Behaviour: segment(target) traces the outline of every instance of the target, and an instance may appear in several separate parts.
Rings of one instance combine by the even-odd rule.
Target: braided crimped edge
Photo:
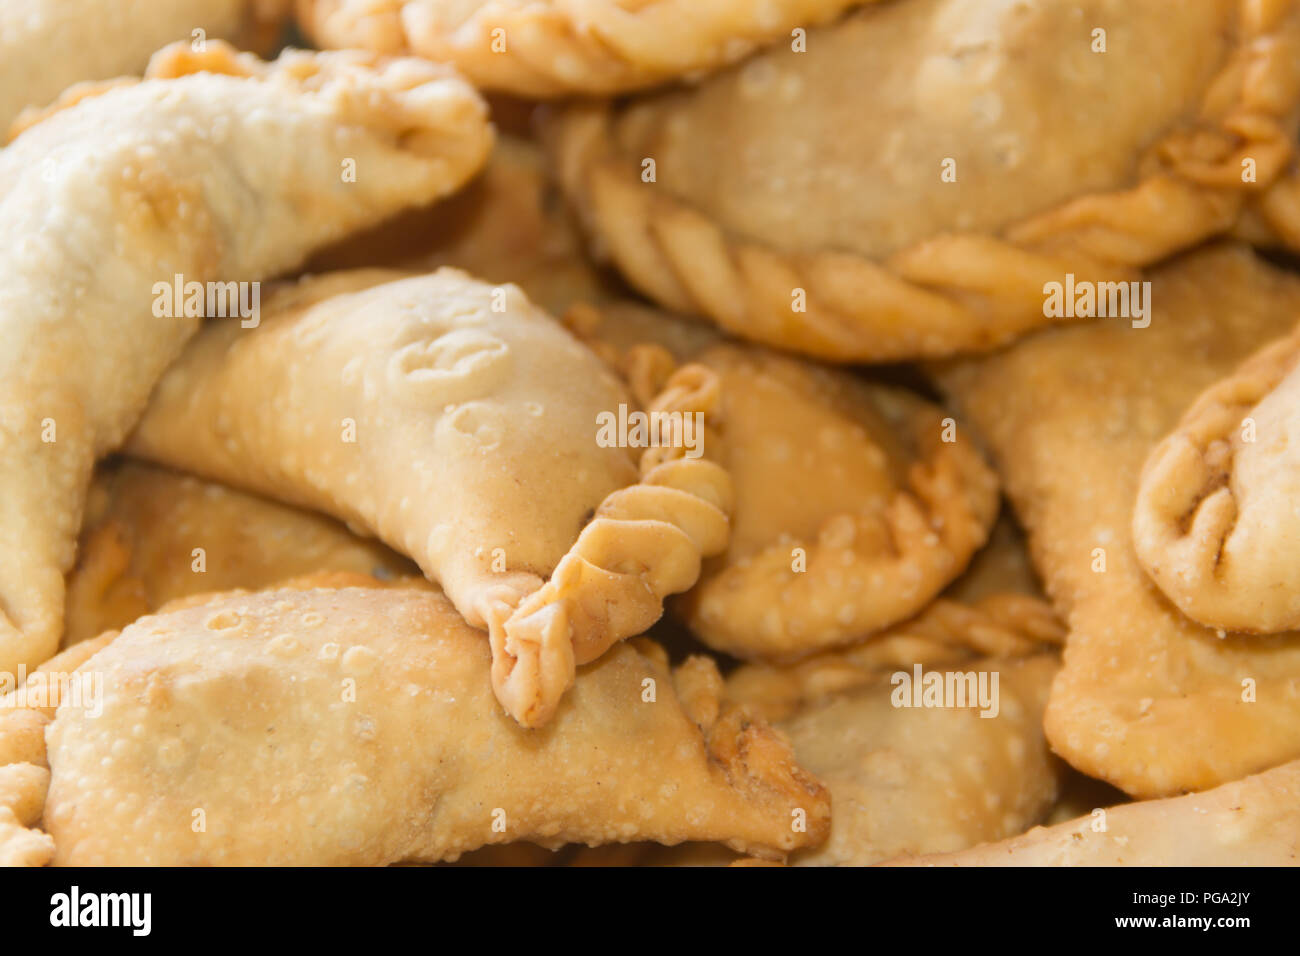
[[[836,361],[892,361],[990,349],[1049,321],[1043,314],[1043,286],[1069,272],[1086,281],[1132,279],[1134,271],[1232,227],[1250,194],[1263,191],[1282,171],[1292,153],[1294,114],[1300,95],[1300,5],[1294,0],[1239,0],[1240,43],[1209,87],[1195,126],[1165,134],[1142,159],[1140,180],[1132,188],[1084,196],[1043,212],[996,235],[940,233],[878,261],[837,250],[790,254],[724,229],[684,200],[642,182],[636,158],[615,154],[611,103],[576,105],[558,114],[548,135],[562,188],[602,250],[637,289],[678,312],[705,314],[724,329],[746,338]],[[806,312],[793,313],[791,294],[797,288],[806,292]],[[1241,182],[1244,158],[1255,160],[1256,183]]]
[[[595,659],[616,641],[642,633],[662,615],[664,597],[690,588],[699,576],[701,559],[726,549],[733,492],[727,471],[705,457],[691,459],[669,431],[662,446],[646,448],[640,459],[640,482],[609,494],[543,586],[512,605],[509,599],[486,600],[481,611],[488,625],[492,654],[492,683],[500,704],[524,727],[540,727],[550,720],[574,677],[576,667]],[[709,448],[708,424],[718,405],[718,381],[715,373],[697,364],[677,368],[646,411],[703,415],[705,426],[703,449]]]
[[[1143,466],[1133,512],[1132,531],[1137,559],[1161,591],[1188,617],[1208,627],[1235,631],[1272,633],[1300,627],[1300,618],[1249,593],[1243,594],[1223,573],[1223,548],[1238,518],[1238,504],[1230,478],[1233,466],[1232,434],[1256,406],[1300,365],[1300,333],[1300,329],[1266,346],[1200,395],[1189,408],[1175,429],[1153,448]]]
[[[790,36],[792,30],[826,23],[868,0],[770,0],[760,6],[743,0],[635,0],[534,0],[524,3],[484,0],[460,23],[447,23],[438,0],[297,0],[298,19],[305,32],[321,46],[346,48],[358,45],[386,53],[414,52],[438,61],[453,63],[482,89],[534,98],[551,98],[574,94],[615,94],[649,87],[681,78],[693,78],[741,60],[758,49]]]
[[[55,848],[52,838],[37,828],[43,814],[50,777],[44,732],[60,703],[59,695],[65,685],[50,675],[70,674],[80,668],[99,650],[117,636],[117,631],[109,631],[99,637],[77,644],[48,660],[29,675],[23,685],[0,697],[0,866],[44,866],[52,860]],[[43,685],[38,704],[34,699],[37,684]]]
[[[992,594],[971,605],[940,598],[913,619],[893,627],[860,644],[821,653],[788,667],[767,663],[746,664],[728,675],[726,698],[743,704],[768,720],[784,720],[809,703],[871,683],[890,670],[919,664],[931,667],[960,663],[977,657],[1020,658],[1061,647],[1067,633],[1049,605],[1041,599],[1017,593]]]
[[[901,391],[907,409],[906,442],[916,449],[917,459],[908,467],[906,481],[882,507],[827,516],[811,540],[782,536],[755,553],[711,571],[674,607],[700,639],[713,648],[747,659],[792,660],[837,645],[856,641],[917,613],[965,568],[972,556],[986,541],[998,511],[998,480],[974,446],[960,434],[944,442],[944,411]],[[856,549],[865,529],[871,541],[888,540],[889,547],[860,554]],[[794,548],[803,549],[803,570],[794,569]]]

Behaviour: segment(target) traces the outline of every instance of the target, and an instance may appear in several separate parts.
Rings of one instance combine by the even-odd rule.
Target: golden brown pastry
[[[1213,786],[1300,756],[1300,634],[1266,636],[1224,635],[1191,622],[1166,601],[1139,565],[1130,532],[1141,467],[1152,447],[1176,423],[1198,392],[1228,372],[1258,345],[1291,329],[1300,310],[1300,280],[1265,265],[1242,247],[1219,246],[1185,257],[1151,274],[1151,297],[1156,307],[1148,329],[1113,320],[1044,331],[997,355],[958,362],[939,374],[940,383],[990,450],[1027,534],[1035,562],[1069,631],[1061,673],[1056,680],[1044,719],[1053,748],[1084,773],[1107,780],[1136,797],[1154,797]]]
[[[304,580],[291,589],[221,594],[137,621],[93,659],[104,680],[102,715],[94,719],[74,707],[61,706],[48,730],[50,784],[43,818],[61,864],[369,864],[450,859],[479,846],[525,840],[544,843],[703,839],[724,841],[739,849],[777,856],[824,840],[830,817],[825,789],[795,764],[787,746],[759,720],[703,691],[700,685],[720,682],[711,663],[699,658],[674,676],[654,643],[621,644],[584,671],[549,727],[528,732],[501,713],[492,695],[488,647],[442,595],[426,586],[316,587]]]
[[[1060,768],[1043,738],[1041,718],[1052,676],[1059,665],[1054,654],[1011,661],[983,658],[968,663],[960,673],[985,681],[992,707],[899,707],[900,684],[891,676],[812,705],[776,725],[790,739],[798,759],[826,784],[833,802],[831,833],[825,844],[793,855],[795,865],[866,865],[901,854],[955,850],[1021,832],[1044,817],[1056,798]],[[948,678],[952,666],[925,670]]]
[[[1167,799],[1138,802],[1094,811],[1078,819],[1049,827],[1037,827],[1020,836],[954,853],[890,861],[893,865],[965,866],[1293,866],[1300,862],[1300,815],[1295,811],[1300,798],[1300,761],[1291,763],[1203,792]]]
[[[100,473],[92,487],[76,565],[68,577],[64,637],[65,646],[124,626],[176,598],[203,592],[262,588],[287,579],[321,571],[344,571],[369,574],[386,579],[418,574],[414,565],[376,540],[358,537],[334,520],[187,475],[134,462],[124,462]]]
[[[127,449],[133,454],[333,515],[369,532],[416,561],[428,577],[439,582],[472,626],[490,630],[494,653],[493,683],[504,707],[527,727],[547,722],[578,666],[593,659],[618,639],[644,632],[662,613],[662,599],[695,583],[701,558],[726,547],[731,484],[723,469],[683,444],[640,450],[602,441],[601,417],[633,407],[619,380],[589,351],[512,286],[493,287],[446,268],[430,275],[384,282],[394,275],[375,270],[327,275],[286,289],[269,303],[259,330],[242,330],[237,323],[211,323],[161,381]],[[707,416],[717,401],[705,370],[687,365],[664,383],[660,408]]]
[[[1138,560],[1164,593],[1185,615],[1207,626],[1228,630],[1269,633],[1300,627],[1300,425],[1300,333],[1293,332],[1256,353],[1197,398],[1174,429],[1150,453],[1143,468],[1133,514],[1133,539]]]
[[[1300,5],[1293,1],[1188,0],[1173,19],[1163,5],[1112,0],[967,3],[963,0],[911,0],[869,6],[808,34],[806,52],[778,46],[695,87],[614,104],[580,104],[561,113],[552,134],[559,177],[604,251],[635,287],[675,311],[705,314],[736,335],[835,360],[881,361],[989,348],[1045,323],[1080,316],[1099,307],[1048,307],[1045,285],[1136,280],[1134,271],[1230,228],[1247,198],[1269,186],[1292,154],[1300,87]],[[1141,323],[1145,310],[1117,299],[1114,307]]]
[[[482,103],[471,88],[444,67],[413,60],[379,61],[370,54],[288,54],[269,64],[212,40],[205,55],[174,46],[156,55],[144,80],[101,90],[77,89],[0,152],[0,228],[10,249],[0,264],[0,547],[0,673],[37,663],[54,653],[62,627],[64,573],[70,568],[93,461],[119,444],[135,420],[156,380],[198,326],[207,303],[173,294],[177,283],[215,283],[228,310],[237,297],[239,322],[256,322],[257,281],[295,267],[314,248],[409,205],[427,202],[456,188],[483,162],[491,139]],[[348,161],[355,161],[356,181],[342,178]]]
[[[742,658],[789,659],[857,640],[917,613],[960,573],[986,539],[998,509],[996,479],[972,444],[939,407],[908,391],[751,346],[724,343],[692,323],[631,305],[572,308],[565,318],[626,376],[637,395],[656,391],[656,372],[686,358],[716,374],[720,387],[716,459],[728,469],[735,487],[735,508],[728,550],[707,562],[699,582],[675,606],[694,633],[710,646]]]
[[[74,83],[105,80],[143,71],[155,51],[173,41],[183,41],[192,47],[205,47],[209,39],[225,38],[240,46],[265,47],[279,34],[291,0],[56,0],[6,0],[0,7],[0,138],[23,107],[44,107]]]
[[[616,93],[694,76],[739,60],[767,43],[794,42],[792,31],[830,20],[864,0],[771,0],[757,5],[749,0],[710,0],[704,4],[685,0],[297,0],[299,21],[316,42],[328,47],[364,47],[387,53],[411,52],[456,65],[481,88],[540,98],[580,93]]]

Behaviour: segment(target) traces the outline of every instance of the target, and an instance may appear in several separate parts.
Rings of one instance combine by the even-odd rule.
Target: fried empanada
[[[206,46],[208,38],[225,38],[242,47],[265,47],[279,34],[291,0],[6,0],[0,7],[0,138],[23,107],[44,107],[74,83],[106,80],[143,71],[153,53],[170,42],[184,40],[188,45]]]
[[[177,46],[156,54],[144,81],[72,94],[0,152],[0,231],[6,245],[0,262],[0,516],[0,673],[37,663],[55,652],[62,627],[64,573],[70,568],[93,461],[123,440],[157,379],[199,324],[207,300],[251,306],[243,321],[256,321],[256,281],[297,266],[311,250],[409,205],[427,202],[458,187],[484,160],[492,137],[483,104],[471,88],[446,68],[416,60],[382,61],[370,54],[287,54],[268,64],[212,40],[205,55]],[[192,283],[213,284],[198,302],[172,291]]]
[[[791,40],[793,31],[828,21],[866,0],[767,0],[759,5],[747,0],[541,0],[297,0],[298,19],[315,42],[328,47],[364,47],[387,53],[414,52],[438,61],[454,63],[482,88],[538,98],[580,94],[612,94],[695,76],[737,61],[769,43]]]
[[[488,647],[443,596],[424,584],[389,587],[315,587],[307,580],[287,589],[229,593],[141,619],[95,656],[91,665],[103,677],[102,714],[93,718],[79,708],[61,706],[47,732],[50,781],[43,822],[55,841],[57,864],[363,864],[450,859],[479,846],[526,840],[552,845],[568,842],[719,840],[742,850],[777,855],[819,843],[829,830],[829,801],[823,786],[796,765],[789,749],[760,719],[701,690],[721,683],[712,664],[700,658],[673,674],[659,646],[647,641],[621,644],[584,670],[548,728],[527,732],[502,713],[493,698]]]
[[[968,672],[998,674],[996,716],[982,716],[979,707],[898,707],[893,699],[901,688],[886,678],[805,708],[775,726],[790,739],[798,760],[822,780],[832,795],[833,809],[830,837],[823,846],[793,855],[795,865],[865,865],[906,853],[944,852],[1019,833],[1043,818],[1056,799],[1060,765],[1050,753],[1040,725],[1043,708],[1058,659],[1053,654],[1010,661],[983,658],[970,663]]]
[[[321,571],[346,571],[393,579],[419,573],[410,561],[371,538],[360,538],[334,520],[187,475],[132,462],[124,462],[98,477],[93,485],[76,566],[68,577],[63,644],[69,645],[112,629],[119,629],[176,598],[203,592],[262,588],[290,578]]]
[[[1151,451],[1142,472],[1133,514],[1132,534],[1138,560],[1167,597],[1187,616],[1205,625],[1226,630],[1268,633],[1300,628],[1300,331],[1265,347],[1198,397],[1174,430]]]
[[[594,355],[513,286],[493,287],[446,268],[430,275],[386,282],[393,275],[373,270],[329,275],[288,288],[267,306],[259,330],[212,322],[162,379],[127,449],[133,454],[334,515],[414,558],[426,575],[440,583],[469,623],[492,634],[494,686],[506,710],[527,727],[548,721],[578,665],[592,660],[618,639],[641,633],[662,614],[662,599],[695,583],[702,558],[726,547],[731,491],[726,471],[706,457],[689,457],[683,444],[640,451],[640,481],[635,449],[602,440],[601,417],[634,407],[622,384]],[[657,408],[707,420],[718,399],[707,369],[685,365],[666,381]]]
[[[939,382],[990,449],[1027,534],[1036,564],[1070,634],[1046,714],[1046,730],[1054,749],[1079,769],[1143,798],[1214,786],[1300,756],[1300,634],[1259,637],[1218,634],[1185,618],[1155,589],[1137,560],[1131,539],[1132,511],[1143,460],[1198,394],[1259,345],[1291,329],[1300,310],[1300,280],[1260,263],[1245,247],[1217,246],[1171,263],[1151,275],[1152,321],[1143,329],[1121,320],[1043,331],[994,356],[959,361],[938,372]]]
[[[729,471],[736,491],[731,540],[724,554],[707,562],[699,581],[675,606],[696,635],[712,647],[743,658],[789,659],[860,639],[917,613],[960,573],[986,539],[998,509],[996,479],[978,452],[939,407],[908,391],[756,347],[723,343],[689,323],[664,316],[653,328],[648,310],[626,307],[571,311],[568,317],[588,337],[614,348],[614,360],[637,394],[654,392],[658,366],[668,370],[685,357],[717,374],[720,386],[716,457]],[[649,339],[659,348],[657,354],[627,343]]]
[[[1201,793],[1173,798],[1132,803],[1093,812],[1072,821],[1048,827],[1037,827],[1020,836],[955,853],[889,861],[893,865],[950,866],[1293,866],[1300,862],[1300,761],[1296,761]]]
[[[1247,197],[1268,186],[1292,154],[1300,89],[1300,3],[1188,0],[1171,19],[1165,5],[1114,0],[969,3],[964,0],[909,0],[869,6],[807,35],[806,51],[776,47],[695,87],[614,104],[578,104],[561,113],[551,135],[560,181],[607,254],[637,289],[679,312],[705,314],[736,335],[834,360],[881,361],[989,348],[1046,323],[1079,314],[1045,306],[1044,284],[1133,279],[1132,271],[1231,228]]]

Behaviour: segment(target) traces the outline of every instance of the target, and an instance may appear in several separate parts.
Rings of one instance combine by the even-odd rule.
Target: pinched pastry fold
[[[1300,333],[1294,332],[1261,350],[1198,397],[1173,431],[1152,450],[1143,469],[1133,515],[1133,537],[1138,559],[1165,595],[1189,617],[1210,627],[1249,632],[1275,632],[1300,627],[1300,381]]]
[[[912,0],[866,7],[808,35],[806,53],[777,47],[695,87],[614,104],[579,104],[560,113],[551,136],[560,180],[608,257],[638,289],[679,312],[705,314],[734,334],[835,360],[891,360],[990,348],[1047,322],[1074,317],[1044,307],[1045,283],[1113,281],[1231,227],[1247,198],[1268,186],[1292,154],[1300,89],[1300,5],[1292,0],[1188,0],[1171,20],[1164,5],[1113,0],[969,3],[962,0]]]
[[[1118,319],[1043,331],[996,355],[956,362],[938,372],[939,382],[989,449],[1029,538],[1031,554],[1069,631],[1062,669],[1055,682],[1044,722],[1053,748],[1077,768],[1141,798],[1209,788],[1300,756],[1300,633],[1271,636],[1224,635],[1185,618],[1152,584],[1138,561],[1130,529],[1143,461],[1202,389],[1219,379],[1259,345],[1292,329],[1300,309],[1300,281],[1257,260],[1243,247],[1217,246],[1176,261],[1151,274],[1152,321],[1145,329]]]
[[[297,0],[298,19],[314,41],[327,47],[363,47],[389,53],[411,52],[456,65],[481,88],[538,98],[578,94],[613,94],[689,77],[733,63],[769,43],[790,42],[792,30],[826,22],[865,0],[720,0],[702,3],[691,0]]]
[[[156,50],[175,40],[205,46],[209,39],[224,38],[242,47],[262,48],[276,37],[289,11],[290,0],[6,0],[0,7],[0,138],[23,107],[44,107],[74,83],[106,80],[143,71]]]
[[[601,439],[600,418],[636,408],[620,381],[593,354],[512,286],[489,286],[455,270],[445,269],[412,279],[380,270],[330,274],[282,289],[267,303],[260,329],[244,330],[236,323],[211,323],[162,379],[127,449],[133,454],[334,515],[415,559],[428,578],[438,581],[471,625],[489,630],[493,649],[493,684],[505,708],[525,726],[540,726],[550,718],[578,666],[595,658],[618,639],[642,633],[662,614],[662,599],[695,583],[701,558],[726,547],[731,484],[723,468],[675,443],[640,450]],[[669,376],[653,403],[657,410],[709,417],[717,387],[705,369],[687,365]]]
[[[972,444],[939,407],[910,392],[751,346],[721,342],[698,325],[628,305],[573,308],[565,318],[625,375],[635,393],[655,392],[657,377],[684,358],[718,376],[720,393],[714,454],[732,477],[736,503],[727,550],[707,563],[698,583],[675,605],[694,633],[712,647],[743,658],[790,659],[860,639],[916,614],[959,574],[986,539],[999,507],[995,477]]]
[[[826,789],[796,765],[788,747],[760,720],[717,698],[721,680],[711,662],[698,657],[672,673],[659,646],[644,640],[621,645],[584,670],[550,726],[530,733],[501,713],[492,695],[488,647],[443,596],[422,582],[387,588],[355,586],[365,578],[335,575],[277,590],[230,593],[188,601],[129,627],[86,666],[103,677],[102,714],[62,705],[47,730],[50,785],[43,816],[61,864],[369,864],[450,859],[482,845],[528,840],[550,845],[571,842],[719,840],[743,851],[777,856],[824,840],[830,822]]]
[[[0,482],[0,673],[41,662],[56,648],[62,623],[63,573],[71,566],[85,493],[94,459],[118,445],[134,422],[157,378],[200,324],[193,310],[158,293],[179,283],[252,283],[297,266],[312,249],[413,204],[427,202],[454,189],[482,163],[492,140],[483,105],[473,90],[446,68],[414,60],[380,61],[370,53],[288,54],[269,64],[213,41],[203,55],[178,46],[159,52],[143,81],[74,90],[0,152],[0,232],[7,247],[0,263]],[[348,162],[355,163],[355,182],[342,175]]]
[[[127,461],[97,476],[92,486],[75,566],[68,576],[64,637],[64,646],[122,627],[174,599],[201,592],[263,588],[297,576],[326,571],[362,573],[385,579],[416,574],[415,565],[372,538],[359,538],[333,519],[165,469]]]
[[[1041,718],[1051,680],[1059,662],[1055,655],[1040,654],[1016,660],[978,658],[963,664],[925,668],[947,680],[949,671],[985,680],[994,707],[982,710],[972,698],[965,706],[899,707],[899,687],[886,668],[878,671],[859,686],[806,705],[775,726],[790,740],[798,760],[825,783],[834,804],[830,835],[824,845],[793,855],[796,865],[866,865],[901,854],[955,850],[1020,832],[1042,819],[1056,798],[1061,767],[1044,740]],[[728,698],[747,704],[743,685],[728,681]]]
[[[1050,827],[1038,827],[1022,835],[959,852],[890,861],[890,865],[965,866],[1295,866],[1300,855],[1300,760],[1202,792],[1168,799],[1139,802],[1114,807]]]

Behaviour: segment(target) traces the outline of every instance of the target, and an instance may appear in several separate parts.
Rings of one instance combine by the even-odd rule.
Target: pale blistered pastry
[[[955,853],[889,861],[894,865],[947,866],[1127,866],[1156,867],[1201,866],[1293,866],[1300,863],[1300,762],[1293,762],[1201,793],[1097,809],[1073,821],[1033,829],[1022,835]]]
[[[482,88],[538,98],[577,94],[608,94],[637,89],[703,73],[737,61],[768,43],[792,42],[793,30],[828,21],[865,0],[712,0],[702,3],[691,0],[296,0],[299,19],[312,39],[328,47],[360,46],[388,53],[414,52],[438,61],[453,63]]]
[[[721,684],[713,664],[700,658],[673,674],[660,647],[646,640],[622,644],[585,669],[548,728],[528,732],[502,713],[493,698],[488,647],[442,595],[427,586],[316,587],[304,580],[287,589],[223,594],[140,620],[93,658],[104,684],[101,716],[61,706],[47,732],[50,784],[43,818],[61,864],[363,864],[450,859],[479,846],[526,840],[552,845],[568,842],[719,840],[743,850],[777,856],[824,840],[830,822],[826,790],[795,764],[789,748],[763,722],[701,688]]]
[[[939,674],[954,670],[976,675],[997,675],[996,716],[981,716],[980,707],[907,708],[895,706],[896,688],[888,678],[809,707],[775,726],[789,738],[798,760],[821,779],[831,794],[833,810],[830,836],[823,846],[793,855],[795,865],[865,865],[906,853],[944,852],[1019,833],[1043,818],[1056,798],[1060,765],[1050,752],[1040,726],[1043,708],[1058,661],[1054,655],[1041,655],[1018,661],[978,659],[960,668],[935,668]]]
[[[331,274],[287,288],[265,308],[261,328],[245,331],[236,323],[210,323],[161,381],[128,447],[130,453],[327,513],[367,530],[416,561],[428,577],[439,582],[472,626],[490,629],[494,652],[493,682],[505,708],[527,727],[546,723],[577,666],[595,658],[616,639],[642,633],[662,614],[662,599],[695,583],[701,556],[719,552],[727,542],[730,483],[724,471],[706,458],[684,458],[684,448],[630,449],[600,442],[599,416],[633,405],[619,380],[589,351],[513,286],[492,287],[446,268],[430,275],[404,279],[376,270]],[[717,401],[705,371],[688,365],[669,377],[659,400],[707,414]]]
[[[95,458],[115,447],[130,429],[157,378],[201,322],[166,293],[178,282],[252,283],[297,266],[311,250],[413,204],[432,201],[470,177],[486,156],[491,137],[484,106],[472,89],[446,68],[414,60],[381,61],[369,53],[287,54],[268,64],[212,40],[205,55],[177,45],[157,54],[144,81],[72,91],[0,152],[0,229],[8,249],[0,261],[0,563],[0,672],[43,661],[57,646],[62,619],[63,575],[71,566],[86,488]],[[252,291],[223,285],[221,292],[251,304]],[[355,161],[356,181],[346,181],[347,162]]]
[[[743,658],[791,658],[859,639],[917,613],[962,571],[986,538],[998,510],[996,480],[976,449],[939,407],[908,391],[751,346],[721,342],[700,325],[630,305],[572,309],[565,318],[624,374],[637,395],[654,393],[659,375],[684,358],[715,373],[721,386],[715,454],[732,477],[736,497],[730,542],[725,553],[707,562],[698,584],[675,605],[694,633],[712,647]]]
[[[1207,626],[1237,631],[1274,632],[1300,627],[1300,366],[1300,333],[1295,332],[1261,350],[1198,397],[1174,430],[1153,449],[1144,465],[1133,514],[1133,539],[1139,561],[1168,598],[1189,617]]]
[[[1226,374],[1263,342],[1290,331],[1300,310],[1300,281],[1258,261],[1245,248],[1220,246],[1181,259],[1151,274],[1151,325],[1140,329],[1121,319],[1041,332],[999,354],[955,363],[939,375],[941,384],[993,455],[1007,492],[1029,536],[1031,554],[1069,631],[1062,670],[1055,682],[1044,720],[1052,747],[1077,768],[1141,798],[1209,788],[1300,756],[1300,635],[1224,635],[1191,622],[1164,598],[1137,562],[1130,530],[1140,470],[1151,448],[1170,430],[1200,391]]]
[[[203,592],[262,588],[290,578],[327,570],[364,573],[387,579],[418,573],[414,565],[373,538],[361,538],[333,519],[179,473],[134,462],[124,462],[98,475],[92,487],[76,565],[67,580],[64,645],[71,644],[123,626],[177,598]]]
[[[224,38],[244,47],[269,45],[280,30],[291,0],[6,0],[0,7],[0,137],[23,107],[44,107],[74,83],[105,80],[143,71],[156,50],[175,40],[202,47],[210,39]]]
[[[1172,19],[1164,5],[1116,0],[909,1],[868,6],[807,36],[806,52],[776,47],[693,88],[612,104],[582,104],[561,113],[552,136],[559,177],[607,255],[637,288],[675,311],[705,314],[734,334],[836,360],[890,360],[989,348],[1048,321],[1043,285],[1051,281],[1112,281],[1231,227],[1245,200],[1276,178],[1292,153],[1300,86],[1300,5],[1292,1],[1189,0]]]

